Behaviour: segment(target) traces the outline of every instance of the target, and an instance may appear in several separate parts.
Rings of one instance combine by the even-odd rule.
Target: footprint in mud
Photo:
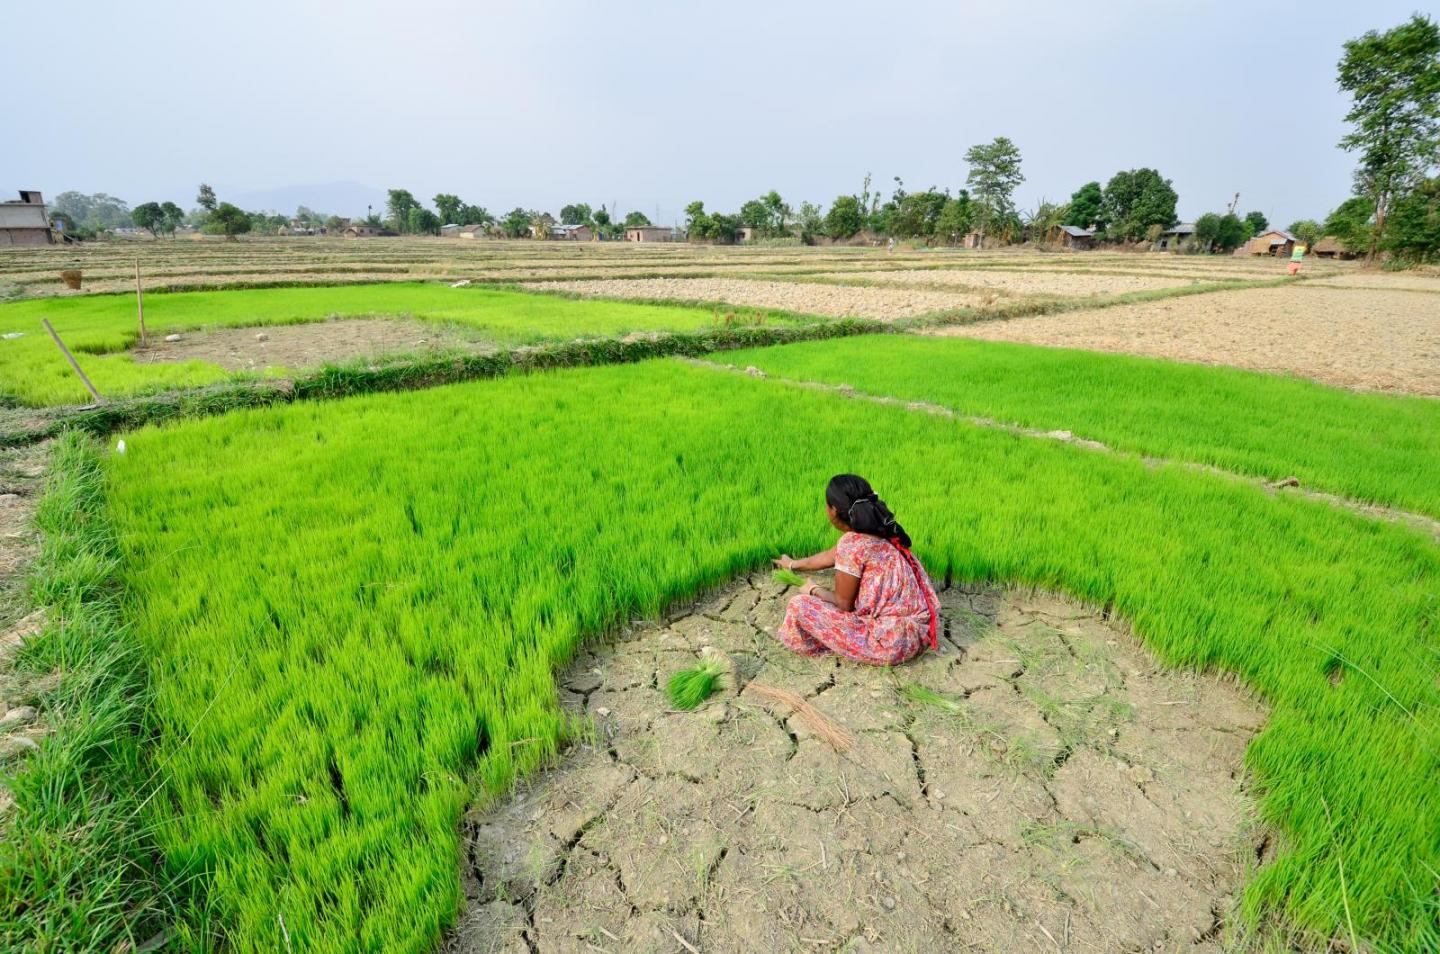
[[[559,681],[565,706],[594,720],[595,737],[526,782],[512,800],[465,819],[468,909],[445,944],[451,952],[607,952],[1221,950],[1223,924],[1259,837],[1243,785],[1242,753],[1265,714],[1247,695],[1216,678],[1159,670],[1137,641],[1088,610],[1056,598],[981,587],[954,586],[941,594],[945,625],[940,649],[893,671],[791,655],[773,637],[791,592],[758,574],[661,621],[629,630],[613,643],[582,654]],[[707,645],[731,655],[738,675],[693,713],[673,711],[660,687],[671,672],[692,665]],[[840,754],[791,711],[750,689],[751,681],[799,693],[856,741]]]

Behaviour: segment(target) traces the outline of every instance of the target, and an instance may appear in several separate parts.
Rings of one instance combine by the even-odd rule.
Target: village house
[[[490,235],[490,227],[482,224],[472,224],[460,227],[455,237],[465,240],[483,239]]]
[[[652,225],[628,226],[625,231],[625,240],[636,242],[675,242],[675,230],[671,227]]]
[[[1045,238],[1048,245],[1074,250],[1083,250],[1092,248],[1094,241],[1094,230],[1071,225],[1057,225],[1052,228]]]
[[[1282,230],[1269,230],[1252,238],[1247,247],[1249,253],[1253,255],[1264,255],[1288,257],[1292,252],[1297,240],[1292,233]]]
[[[440,227],[439,235],[444,238],[455,238],[463,227],[458,224],[445,224]]]
[[[1356,253],[1350,250],[1334,236],[1326,236],[1317,241],[1311,249],[1312,254],[1318,258],[1329,259],[1342,259],[1347,260],[1356,258]]]
[[[357,223],[347,226],[343,231],[343,236],[348,238],[375,237],[394,233],[382,228],[361,223]]]
[[[54,243],[54,237],[41,192],[21,189],[18,200],[10,200],[0,203],[0,246],[33,245],[46,245]]]
[[[735,237],[736,244],[746,244],[751,242],[757,237],[758,231],[754,226],[741,226],[736,230]]]
[[[1194,222],[1190,223],[1181,223],[1163,232],[1152,247],[1154,251],[1178,251],[1182,245],[1193,237],[1195,230]]]
[[[593,231],[588,225],[580,224],[559,224],[551,226],[548,237],[553,240],[590,241],[595,237]]]

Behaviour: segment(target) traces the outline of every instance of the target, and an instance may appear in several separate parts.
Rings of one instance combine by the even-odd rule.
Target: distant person
[[[894,237],[890,237],[888,241],[887,248],[887,252],[893,253],[896,246],[896,242]]]
[[[895,666],[937,647],[938,599],[926,572],[910,551],[911,538],[864,478],[844,473],[831,479],[825,493],[827,519],[842,535],[833,548],[800,560],[783,555],[772,562],[790,571],[836,568],[834,592],[808,582],[790,602],[777,636],[786,647],[802,655],[817,657],[835,654],[873,665]]]
[[[1302,243],[1296,243],[1293,247],[1288,270],[1289,276],[1295,276],[1299,274],[1304,256],[1308,247]]]

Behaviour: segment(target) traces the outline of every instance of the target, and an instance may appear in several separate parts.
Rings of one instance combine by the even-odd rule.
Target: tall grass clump
[[[1303,486],[1440,517],[1440,401],[1427,398],[1355,393],[1294,378],[1228,368],[1177,363],[1157,359],[958,338],[925,338],[896,335],[826,343],[803,343],[727,354],[724,361],[790,378],[849,385],[868,393],[943,405],[964,414],[1040,430],[1064,429],[1124,451],[1202,464],[1269,479],[1297,476]]]
[[[142,803],[147,794],[146,707],[149,697],[140,647],[119,613],[116,539],[104,503],[102,467],[88,439],[73,435],[60,439],[36,519],[45,543],[32,571],[32,596],[50,620],[42,634],[23,645],[15,661],[17,674],[35,681],[48,731],[38,750],[4,767],[3,783],[14,798],[0,832],[0,939],[5,950],[119,950],[151,940],[175,920],[183,889],[162,874]]]
[[[584,643],[784,553],[819,549],[834,541],[821,504],[826,479],[847,470],[869,475],[915,535],[917,552],[937,577],[1002,581],[1060,591],[1125,618],[1162,662],[1235,674],[1267,701],[1272,719],[1247,751],[1262,814],[1284,847],[1249,883],[1245,908],[1252,920],[1275,915],[1323,940],[1352,918],[1358,937],[1404,951],[1439,945],[1429,873],[1440,870],[1436,653],[1440,549],[1415,531],[1184,467],[1160,466],[763,380],[657,361],[229,414],[127,434],[128,454],[108,460],[109,497],[122,548],[126,621],[146,649],[165,790],[146,807],[173,877],[195,877],[215,926],[239,949],[431,949],[461,904],[457,824],[475,793],[496,795],[554,755],[573,728],[560,709],[553,675]]]

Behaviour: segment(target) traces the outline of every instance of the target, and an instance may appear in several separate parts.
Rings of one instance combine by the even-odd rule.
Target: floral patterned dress
[[[792,598],[777,636],[790,649],[806,656],[840,655],[874,665],[898,665],[920,654],[929,642],[932,607],[938,611],[938,602],[933,587],[917,559],[913,567],[905,552],[892,543],[873,536],[850,532],[841,536],[835,550],[835,569],[859,578],[860,584],[853,612],[847,612],[815,596],[799,594]]]

